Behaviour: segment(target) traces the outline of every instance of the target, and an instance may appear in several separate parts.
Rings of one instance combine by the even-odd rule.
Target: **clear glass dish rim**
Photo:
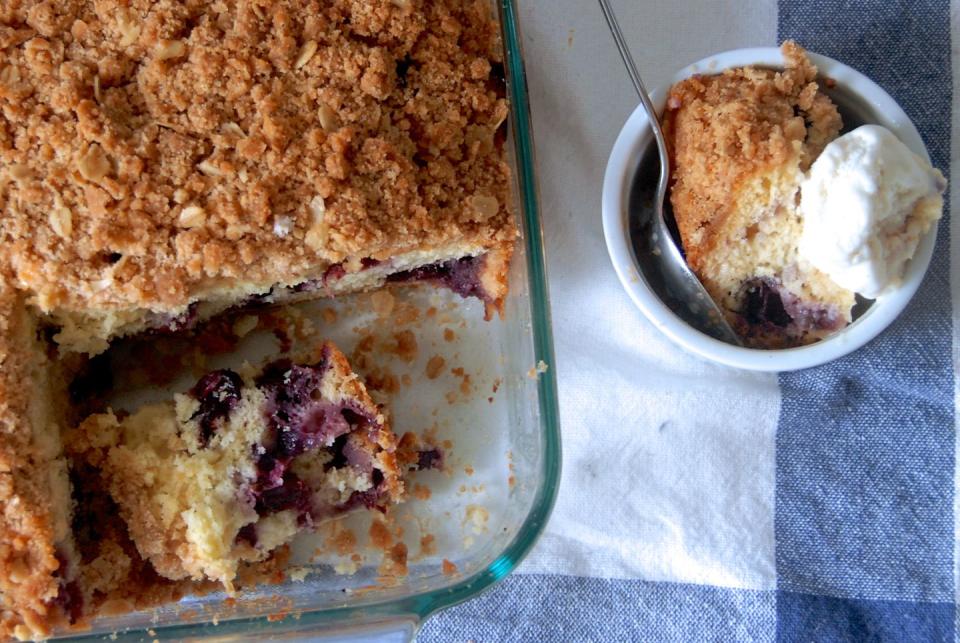
[[[395,619],[413,619],[419,623],[436,612],[472,598],[504,578],[515,569],[530,550],[543,530],[555,503],[560,477],[561,450],[553,341],[536,176],[529,99],[521,47],[516,0],[497,0],[504,51],[506,77],[515,152],[520,215],[524,220],[526,232],[522,241],[525,245],[535,364],[544,363],[550,367],[538,376],[537,384],[541,439],[544,444],[537,490],[530,510],[516,535],[499,556],[483,569],[452,586],[368,605],[304,611],[299,614],[295,628],[299,632],[318,632],[325,628]],[[289,619],[274,622],[259,616],[204,623],[156,625],[152,628],[155,638],[174,639],[266,634],[290,629]],[[117,640],[140,637],[143,631],[116,632]]]

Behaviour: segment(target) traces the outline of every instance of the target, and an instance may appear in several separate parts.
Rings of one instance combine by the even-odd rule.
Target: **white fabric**
[[[773,519],[774,487],[774,434],[780,410],[776,375],[757,375],[716,366],[682,353],[649,324],[629,300],[612,270],[603,240],[600,219],[601,184],[607,157],[622,124],[638,103],[596,2],[585,0],[519,3],[533,110],[554,325],[564,457],[561,491],[555,512],[541,540],[519,572],[673,581],[759,589],[775,587]],[[776,4],[759,0],[714,2],[706,10],[697,3],[645,3],[614,0],[615,8],[647,86],[652,90],[683,66],[711,54],[736,47],[776,45]],[[683,38],[681,34],[702,34],[696,39]]]

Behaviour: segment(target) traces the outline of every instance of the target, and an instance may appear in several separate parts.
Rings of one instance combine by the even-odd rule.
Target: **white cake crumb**
[[[294,224],[290,216],[279,216],[275,218],[273,229],[274,234],[279,237],[282,238],[286,237],[292,230]]]

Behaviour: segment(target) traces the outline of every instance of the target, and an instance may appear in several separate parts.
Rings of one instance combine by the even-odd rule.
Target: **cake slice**
[[[717,75],[691,77],[671,87],[663,120],[675,164],[670,198],[687,261],[749,347],[781,348],[812,343],[850,322],[855,296],[798,256],[797,247],[803,226],[798,209],[800,184],[809,165],[841,130],[841,119],[836,107],[816,83],[817,71],[799,46],[789,41],[782,46],[785,64],[782,71],[748,67],[727,70]]]
[[[126,418],[111,412],[91,416],[68,436],[68,450],[74,457],[100,471],[103,484],[119,508],[137,550],[166,579],[216,580],[232,593],[240,564],[264,560],[273,550],[323,520],[359,507],[382,508],[401,500],[403,487],[395,459],[396,440],[385,419],[340,351],[327,342],[316,359],[298,365],[285,360],[268,364],[258,376],[245,378],[231,370],[217,370],[204,375],[191,390],[169,402],[145,406]]]

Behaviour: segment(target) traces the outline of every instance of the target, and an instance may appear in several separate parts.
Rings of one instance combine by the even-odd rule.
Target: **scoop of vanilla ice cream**
[[[869,298],[875,298],[902,279],[906,263],[915,253],[919,240],[942,214],[945,177],[924,159],[914,153],[885,127],[867,124],[837,138],[827,146],[816,160],[801,185],[800,212],[804,223],[798,248],[799,254],[841,286]]]

